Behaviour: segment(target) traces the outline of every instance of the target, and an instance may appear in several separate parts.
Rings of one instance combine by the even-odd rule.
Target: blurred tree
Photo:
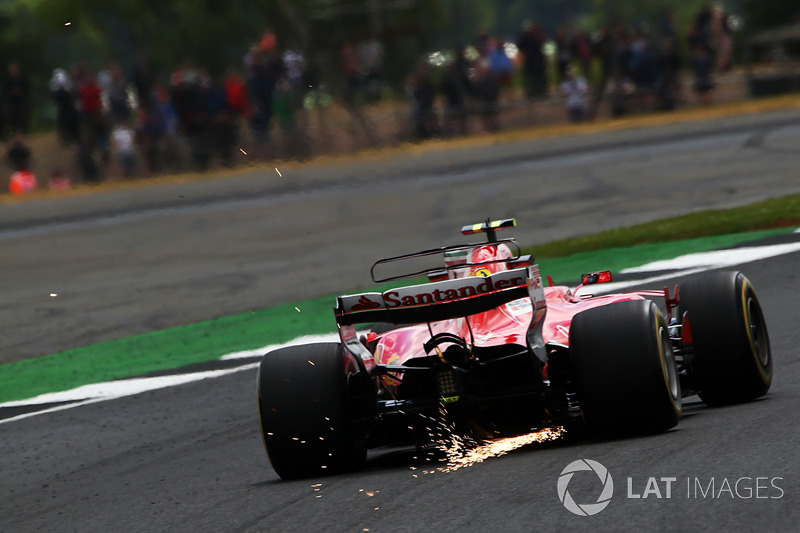
[[[13,63],[18,65],[24,77],[28,78],[30,90],[28,102],[31,121],[30,126],[34,131],[50,125],[41,123],[48,121],[39,114],[34,112],[40,103],[48,101],[46,87],[48,76],[40,69],[41,59],[46,51],[41,39],[41,28],[34,11],[24,4],[6,2],[0,6],[0,113],[7,115],[9,111],[6,95],[1,93],[8,74],[8,64]],[[8,133],[3,126],[0,130],[0,136]]]
[[[43,47],[40,40],[41,28],[35,13],[26,4],[5,4],[0,9],[0,60],[3,66],[2,73],[5,74],[5,65],[12,61],[19,64],[25,70],[30,71],[36,68],[37,64],[41,62]]]
[[[529,20],[538,22],[548,34],[552,35],[558,26],[572,26],[585,16],[591,7],[589,0],[541,0],[534,2],[523,0],[497,0],[499,17],[498,26],[499,32],[509,38],[515,38],[521,30],[524,22]]]
[[[269,28],[275,32],[281,47],[287,46],[301,50],[330,75],[337,75],[338,53],[344,41],[376,37],[384,44],[390,77],[397,82],[443,28],[442,0],[427,1],[413,0],[229,0],[225,2],[213,0],[78,0],[39,0],[35,2],[37,15],[51,40],[57,43],[63,57],[94,46],[95,54],[88,54],[96,65],[112,58],[125,64],[144,54],[161,72],[189,59],[217,74],[230,64],[239,64],[250,46]],[[492,0],[467,0],[490,4]]]
[[[643,24],[656,35],[661,33],[661,26],[665,13],[669,11],[673,12],[680,36],[685,36],[692,21],[703,6],[710,4],[709,0],[685,0],[681,2],[676,2],[669,0],[640,0],[636,2],[628,2],[620,0],[588,0],[588,19],[594,30],[618,20],[628,24],[637,22]]]
[[[305,51],[317,69],[322,72],[325,79],[342,79],[339,54],[344,42],[356,43],[366,38],[376,38],[383,44],[385,55],[384,77],[395,86],[401,86],[405,76],[443,30],[446,21],[444,0],[425,1],[417,0],[258,0],[261,10],[282,43],[294,43]]]
[[[745,27],[751,32],[757,31],[790,24],[800,24],[800,4],[795,0],[771,0],[767,1],[759,0],[742,0],[742,7]]]
[[[73,0],[66,2],[59,0],[40,0],[36,6],[36,11],[51,40],[67,55],[93,48],[95,52],[82,57],[97,66],[112,60],[131,65],[138,56],[148,57],[155,67],[166,71],[187,60],[193,61],[216,73],[222,72],[228,64],[241,62],[248,40],[255,40],[263,28],[261,13],[251,0],[230,0],[224,3],[211,0],[172,0],[168,2],[153,0]],[[72,56],[72,63],[80,59]]]
[[[450,47],[460,44],[466,44],[472,42],[479,31],[495,32],[499,15],[498,10],[498,0],[442,0],[442,15],[446,20],[441,32],[436,41],[439,46]]]

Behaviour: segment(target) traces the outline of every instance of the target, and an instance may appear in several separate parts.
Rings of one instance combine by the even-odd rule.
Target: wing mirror
[[[606,270],[602,271],[585,274],[582,275],[582,285],[591,285],[601,283],[607,283],[612,281],[612,276],[611,271]]]

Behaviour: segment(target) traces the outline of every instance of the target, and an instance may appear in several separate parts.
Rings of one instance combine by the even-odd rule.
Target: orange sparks
[[[535,432],[515,437],[502,438],[481,444],[474,443],[465,445],[462,441],[457,441],[441,448],[447,456],[448,460],[446,466],[437,470],[445,473],[454,471],[460,468],[472,466],[492,457],[499,457],[519,448],[532,444],[555,440],[562,437],[565,432],[563,426],[554,428],[548,428]]]

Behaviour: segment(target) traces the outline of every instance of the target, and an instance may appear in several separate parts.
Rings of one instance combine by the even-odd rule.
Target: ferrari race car
[[[386,291],[338,296],[334,311],[340,342],[286,347],[264,354],[258,372],[258,402],[263,439],[271,464],[280,477],[288,479],[353,469],[365,462],[367,448],[404,443],[430,448],[442,437],[442,428],[481,440],[517,435],[557,426],[603,438],[665,431],[679,423],[683,397],[697,394],[709,406],[742,402],[767,394],[772,379],[772,360],[767,329],[758,298],[750,281],[740,272],[714,271],[691,278],[674,288],[593,296],[592,288],[613,279],[608,271],[586,274],[578,287],[544,285],[538,269],[511,238],[497,239],[496,231],[517,225],[513,218],[463,227],[462,234],[486,234],[485,242],[453,245],[380,260],[371,267],[374,283],[391,283]],[[437,265],[392,273],[398,266],[436,258]],[[397,286],[398,280],[428,276],[429,283]]]

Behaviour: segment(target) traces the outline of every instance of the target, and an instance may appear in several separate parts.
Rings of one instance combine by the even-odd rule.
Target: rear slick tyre
[[[610,438],[639,434],[663,432],[677,425],[682,409],[679,380],[667,326],[663,315],[656,305],[648,300],[633,300],[614,303],[579,313],[573,319],[570,330],[570,356],[576,378],[583,417],[590,430],[599,437]]]
[[[278,475],[284,479],[293,479],[353,470],[363,465],[366,458],[365,448],[357,441],[353,427],[354,410],[350,392],[350,381],[363,378],[347,358],[341,344],[331,343],[288,347],[265,354],[260,364],[257,383],[259,412],[263,439],[270,462]]]

